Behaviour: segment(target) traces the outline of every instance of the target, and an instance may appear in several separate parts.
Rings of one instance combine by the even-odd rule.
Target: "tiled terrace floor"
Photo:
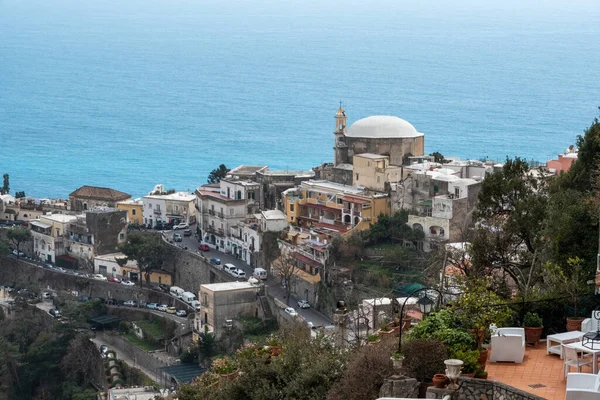
[[[538,348],[527,347],[523,364],[488,362],[486,368],[488,372],[488,379],[498,381],[522,390],[545,398],[549,400],[565,400],[565,394],[566,380],[563,380],[563,362],[557,354],[546,355],[546,346],[545,342],[541,342]],[[591,373],[591,367],[584,366],[581,372]],[[535,388],[539,384],[544,385],[543,387]],[[576,372],[574,368],[571,372]]]

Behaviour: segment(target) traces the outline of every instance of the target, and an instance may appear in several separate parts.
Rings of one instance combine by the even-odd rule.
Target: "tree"
[[[268,268],[281,254],[278,241],[282,234],[282,231],[267,231],[263,233],[262,240],[261,249],[263,264]]]
[[[26,197],[25,192],[23,191],[17,191],[15,194],[15,198],[22,198]]]
[[[434,162],[439,163],[444,163],[447,161],[444,157],[440,152],[437,151],[430,154],[428,155],[434,157]]]
[[[158,270],[162,268],[163,264],[168,258],[170,250],[158,234],[151,233],[133,232],[127,236],[127,241],[119,246],[121,252],[126,255],[128,259],[136,261],[141,275],[142,273],[148,285],[150,282],[150,275],[152,270]],[[142,286],[142,278],[140,275],[140,286]]]
[[[221,179],[226,177],[228,172],[231,170],[227,168],[225,164],[221,164],[218,168],[214,169],[209,173],[208,178],[208,183],[210,184],[219,183]]]
[[[544,271],[544,282],[549,286],[549,291],[560,294],[565,295],[569,297],[569,302],[573,308],[573,317],[579,317],[578,310],[579,304],[583,295],[591,293],[591,288],[587,285],[586,281],[594,276],[585,270],[583,260],[577,257],[567,260],[567,267],[561,267],[555,264],[548,263]]]
[[[217,345],[215,335],[207,331],[206,331],[199,334],[198,345],[198,353],[200,357],[203,361],[206,360],[210,360],[214,356],[215,356],[217,351],[216,347]]]
[[[284,287],[286,294],[286,304],[289,305],[291,293],[291,289],[292,278],[296,276],[296,273],[298,269],[296,261],[292,255],[288,252],[283,252],[279,258],[273,263],[274,274],[281,276],[282,285],[286,285]]]
[[[10,254],[11,251],[9,246],[7,242],[5,240],[1,240],[0,238],[0,257],[6,255]]]
[[[17,252],[20,252],[20,248],[21,244],[28,241],[32,239],[31,231],[25,228],[19,227],[14,228],[9,230],[7,234],[8,239],[13,243],[16,247]]]
[[[0,188],[0,193],[3,194],[9,194],[10,189],[9,182],[9,174],[4,174],[3,177],[3,185],[1,190]]]
[[[90,377],[94,376],[96,370],[97,362],[96,349],[94,344],[87,337],[80,335],[72,339],[70,343],[67,351],[61,362],[61,368],[67,379],[77,383],[84,387],[88,385]]]

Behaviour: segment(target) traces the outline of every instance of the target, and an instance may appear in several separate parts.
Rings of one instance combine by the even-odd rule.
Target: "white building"
[[[111,276],[115,277],[124,275],[122,268],[118,261],[125,260],[128,258],[122,253],[110,253],[112,254],[99,255],[94,258],[94,273],[101,274],[105,276]],[[137,262],[134,260],[127,260],[124,265],[128,270],[133,269],[137,269]]]
[[[257,267],[257,254],[261,251],[262,233],[268,231],[282,231],[287,227],[286,216],[281,210],[268,210],[252,215],[254,216],[231,227],[229,240],[232,254],[244,261],[251,266]]]
[[[196,218],[194,210],[194,204],[195,196],[186,192],[177,192],[166,194],[163,185],[157,185],[153,191],[148,195],[142,198],[143,206],[143,220],[145,225],[149,227],[154,227],[158,224],[175,224],[184,223],[191,224],[195,222]]]
[[[259,203],[260,185],[256,182],[228,177],[220,181],[219,185],[205,185],[196,189],[195,193],[198,227],[203,241],[211,246],[228,252],[232,250],[231,242],[229,238],[232,227],[236,226],[258,211]]]
[[[39,219],[30,221],[31,231],[33,238],[33,246],[34,254],[41,260],[53,263],[56,263],[56,256],[66,255],[66,233],[70,223],[78,218],[72,215],[58,214],[48,214],[40,217]]]

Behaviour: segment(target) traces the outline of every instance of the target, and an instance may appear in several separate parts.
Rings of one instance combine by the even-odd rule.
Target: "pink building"
[[[546,166],[548,171],[554,174],[559,174],[569,169],[573,162],[577,160],[578,154],[574,147],[570,146],[563,154],[559,154],[557,160],[553,160],[547,161]]]

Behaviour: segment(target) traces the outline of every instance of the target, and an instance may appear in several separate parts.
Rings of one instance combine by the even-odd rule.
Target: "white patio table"
[[[583,338],[584,332],[578,331],[571,331],[569,332],[561,333],[547,336],[547,354],[553,353],[559,355],[561,359],[563,358],[562,349],[561,345],[579,341]],[[552,345],[552,342],[558,343],[558,345]]]

